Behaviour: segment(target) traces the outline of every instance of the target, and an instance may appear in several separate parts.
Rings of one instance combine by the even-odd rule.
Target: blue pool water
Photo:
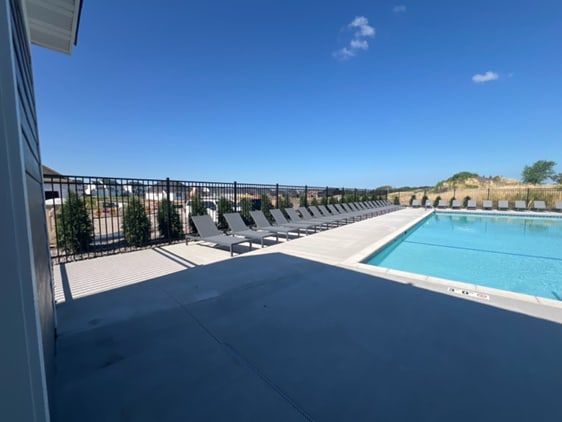
[[[544,297],[562,300],[562,218],[535,218],[528,216],[485,215],[452,213],[434,213],[415,227],[380,250],[364,262],[373,265],[448,279],[455,280]]]

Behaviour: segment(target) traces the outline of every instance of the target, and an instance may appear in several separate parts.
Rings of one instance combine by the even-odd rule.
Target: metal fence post
[[[168,176],[166,179],[166,188],[167,208],[167,237],[169,242],[171,242],[171,234],[170,230],[171,222],[171,211],[170,190],[170,180]]]
[[[275,192],[276,199],[275,208],[279,208],[279,185],[277,182]]]
[[[304,190],[304,206],[307,207],[308,205],[307,200],[308,194],[308,190],[307,185],[305,185]]]
[[[233,183],[233,189],[234,205],[236,208],[238,202],[237,199],[237,183],[235,180]]]

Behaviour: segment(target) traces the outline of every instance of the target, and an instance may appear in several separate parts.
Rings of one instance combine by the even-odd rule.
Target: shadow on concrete
[[[360,273],[278,253],[244,256],[171,274],[142,283],[67,302],[58,306],[59,334],[57,347],[56,404],[57,421],[180,421],[215,420],[242,421],[258,420],[413,421],[560,421],[559,393],[562,389],[562,325],[472,301],[441,294]]]

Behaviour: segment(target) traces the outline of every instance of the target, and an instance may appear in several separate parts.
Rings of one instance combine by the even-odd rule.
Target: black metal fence
[[[472,199],[476,201],[477,207],[482,207],[482,200],[492,200],[495,207],[498,200],[507,200],[512,208],[515,200],[524,200],[528,208],[532,208],[534,200],[544,200],[547,209],[554,209],[556,202],[562,201],[562,186],[554,187],[520,187],[516,186],[514,187],[474,188],[444,188],[440,190],[427,190],[421,189],[405,191],[391,191],[388,195],[389,199],[402,205],[409,205],[414,195],[421,203],[421,199],[425,196],[433,203],[437,198],[445,200],[448,204],[453,198],[462,201],[466,198]]]
[[[189,215],[207,212],[221,228],[221,214],[226,211],[238,211],[249,222],[249,210],[307,205],[315,203],[353,202],[362,200],[387,198],[387,192],[368,189],[256,184],[231,182],[212,182],[79,176],[44,175],[44,185],[48,232],[53,262],[63,262],[118,253],[165,243],[170,243],[183,240],[183,235],[194,231],[194,227],[189,224]],[[143,227],[146,232],[142,242],[131,241],[127,233],[133,230],[126,222],[135,207],[139,209],[149,223]],[[175,220],[180,225],[181,237],[177,230],[171,230],[169,222]],[[89,232],[85,239],[77,239],[83,231]]]

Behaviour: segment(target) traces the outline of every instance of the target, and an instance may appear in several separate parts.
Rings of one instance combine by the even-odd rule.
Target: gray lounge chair
[[[319,205],[318,207],[325,217],[326,216],[331,216],[334,218],[338,218],[340,222],[341,221],[347,224],[349,221],[348,217],[339,213],[334,207],[333,210],[329,210],[327,206],[325,205]]]
[[[483,200],[482,208],[485,209],[491,209],[493,208],[493,204],[492,200]]]
[[[289,222],[284,215],[280,209],[271,209],[270,211],[277,225],[282,226],[288,227],[293,226],[293,227],[307,231],[308,230],[312,230],[316,233],[316,224],[308,222],[291,221]]]
[[[417,199],[413,199],[411,202],[411,206],[414,208],[418,208],[420,205],[418,200]]]
[[[233,246],[241,243],[248,242],[250,251],[252,248],[252,242],[250,239],[226,235],[217,228],[208,214],[197,216],[191,216],[199,234],[199,240],[222,246],[226,246],[229,247],[231,257],[233,254]]]
[[[533,203],[533,209],[537,211],[542,211],[546,210],[546,205],[544,200],[534,200]]]
[[[441,199],[438,202],[438,208],[446,208],[447,206],[447,202],[445,200]]]
[[[426,199],[424,206],[427,210],[427,208],[432,208],[433,206],[432,202],[430,201],[432,200]]]
[[[314,219],[321,221],[326,221],[327,225],[334,224],[338,226],[342,223],[347,222],[347,219],[339,216],[335,216],[330,214],[326,208],[323,214],[319,207],[312,205],[308,207],[308,208]]]
[[[554,210],[557,211],[562,211],[562,201],[555,201],[555,203]]]
[[[326,222],[315,218],[311,218],[310,214],[302,212],[304,207],[300,207],[299,210],[302,214],[302,218],[295,209],[290,207],[283,210],[286,212],[290,219],[289,221],[292,222],[302,223],[314,225],[315,230],[318,228],[322,228],[323,224],[327,226]]]
[[[476,200],[472,199],[469,199],[467,202],[467,209],[476,209]]]
[[[461,206],[460,201],[456,199],[455,199],[453,200],[452,200],[451,204],[451,208],[455,209],[459,209]]]
[[[257,228],[261,230],[266,230],[272,232],[285,234],[287,240],[289,240],[289,233],[296,233],[298,238],[300,235],[300,228],[281,226],[278,225],[276,226],[271,225],[261,210],[254,210],[249,212],[255,223]]]
[[[521,211],[522,210],[527,210],[527,206],[525,202],[526,201],[520,200],[516,200],[515,202],[514,209],[517,210]]]
[[[274,233],[269,231],[261,230],[253,230],[246,226],[240,214],[238,213],[225,213],[224,216],[230,229],[230,233],[234,235],[242,236],[249,239],[253,240],[260,241],[262,247],[264,247],[264,239],[268,237],[275,237],[278,243],[278,233]]]
[[[507,200],[499,200],[498,203],[498,210],[503,210],[501,209],[507,210],[509,208],[509,204]]]

